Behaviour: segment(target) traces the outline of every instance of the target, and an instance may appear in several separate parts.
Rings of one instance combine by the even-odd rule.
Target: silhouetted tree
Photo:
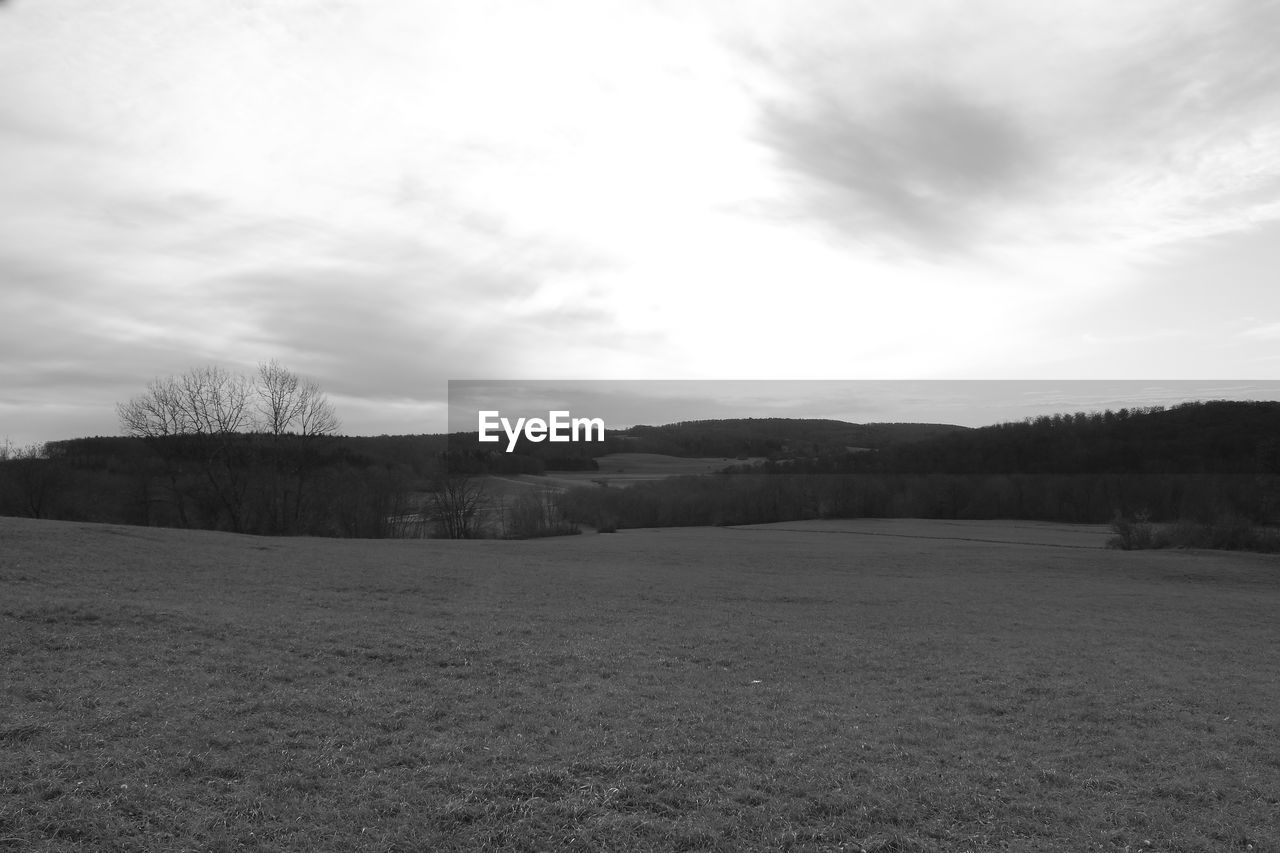
[[[337,434],[339,421],[332,405],[314,381],[304,380],[274,359],[259,365],[253,388],[255,400],[255,426],[268,437],[265,481],[260,489],[259,527],[265,532],[280,533],[298,532],[303,525],[302,517],[313,470],[322,462],[311,442],[318,437]]]
[[[479,481],[463,475],[446,475],[441,477],[429,500],[429,508],[439,534],[444,538],[457,539],[471,539],[480,536],[480,512],[483,496],[483,488]]]
[[[257,404],[258,426],[262,431],[275,436],[293,433],[301,436],[330,435],[336,434],[339,428],[339,421],[333,406],[314,381],[303,380],[274,359],[259,365],[254,391]]]
[[[179,376],[153,379],[144,393],[117,407],[122,428],[128,435],[143,438],[164,461],[172,496],[181,524],[191,527],[193,511],[203,509],[204,525],[220,526],[215,516],[223,516],[228,527],[235,532],[295,532],[303,523],[304,487],[319,460],[313,448],[296,442],[337,433],[339,423],[332,405],[314,382],[305,381],[274,360],[260,365],[253,379],[214,366],[192,369]],[[266,434],[266,440],[251,438],[250,433]],[[198,474],[200,488],[192,482],[192,472]]]
[[[189,494],[185,476],[187,465],[195,465],[212,499],[211,503],[226,513],[231,529],[240,533],[245,485],[243,468],[237,457],[234,435],[251,424],[251,384],[246,378],[216,366],[190,369],[180,376],[152,380],[146,392],[116,406],[122,427],[128,435],[146,439],[165,461],[179,514],[184,525],[190,525],[188,501],[199,503],[200,495]]]
[[[33,444],[23,448],[15,448],[7,440],[0,452],[0,504],[9,512],[34,518],[54,517],[54,501],[58,496],[64,472],[56,460],[50,458],[45,444]]]

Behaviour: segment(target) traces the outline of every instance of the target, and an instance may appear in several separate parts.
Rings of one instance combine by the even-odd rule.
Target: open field
[[[553,479],[560,487],[600,483],[618,485],[662,479],[675,476],[701,475],[719,472],[730,466],[747,464],[760,460],[748,459],[741,460],[725,457],[678,457],[661,454],[622,452],[596,457],[599,471],[549,471],[545,477],[525,478],[536,480]]]
[[[373,541],[290,539],[0,518],[0,850],[346,850],[1277,851],[1280,810],[1280,557],[1245,554],[1106,551],[1107,530],[1027,523],[902,521],[802,522],[743,528],[641,530],[536,541]]]
[[[482,488],[486,503],[494,505],[518,499],[527,493],[546,490],[559,491],[577,487],[595,485],[623,486],[678,476],[702,475],[717,472],[733,465],[746,464],[740,460],[721,457],[705,458],[689,458],[647,453],[615,453],[596,458],[600,469],[596,471],[549,471],[544,474],[490,474],[474,477],[476,484]],[[420,501],[425,501],[429,495],[424,492],[413,496]]]

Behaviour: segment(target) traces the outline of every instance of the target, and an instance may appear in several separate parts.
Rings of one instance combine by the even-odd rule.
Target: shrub
[[[1157,543],[1157,539],[1155,526],[1149,522],[1147,512],[1138,512],[1133,521],[1118,514],[1114,517],[1110,525],[1112,531],[1118,534],[1107,541],[1107,547],[1125,550],[1136,550],[1163,547]]]
[[[1169,524],[1152,524],[1145,513],[1138,513],[1133,521],[1118,515],[1111,521],[1111,528],[1117,535],[1108,540],[1107,547],[1125,550],[1133,550],[1175,547],[1180,548],[1200,548],[1220,550],[1238,550],[1271,553],[1280,552],[1280,529],[1256,525],[1246,517],[1236,514],[1223,514],[1211,523],[1199,523],[1183,519]]]
[[[507,538],[523,539],[577,534],[581,532],[577,525],[567,519],[561,508],[558,494],[550,490],[527,491],[504,507],[504,532]]]

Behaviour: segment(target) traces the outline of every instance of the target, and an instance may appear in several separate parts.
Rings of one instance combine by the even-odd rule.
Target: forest
[[[1157,536],[1150,524],[1182,525],[1180,536],[1189,543],[1210,539],[1247,543],[1259,538],[1254,529],[1276,525],[1280,512],[1280,403],[1216,401],[1041,417],[975,429],[936,430],[930,437],[890,442],[869,450],[820,450],[809,455],[775,455],[761,461],[739,464],[712,478],[675,478],[616,489],[574,489],[563,498],[569,516],[603,527],[746,524],[818,518],[903,517],[958,519],[1013,519],[1116,524],[1123,537]]]
[[[405,535],[480,536],[486,531],[468,515],[482,511],[481,488],[488,477],[596,470],[599,456],[625,452],[731,459],[720,474],[672,477],[622,486],[587,485],[544,489],[536,513],[547,520],[526,529],[565,532],[583,525],[606,531],[627,527],[747,524],[813,518],[902,517],[965,519],[1028,519],[1082,523],[1188,523],[1267,527],[1280,521],[1280,402],[1219,401],[1046,416],[976,428],[937,424],[853,424],[840,421],[772,418],[693,421],[609,432],[604,443],[523,444],[519,453],[497,452],[471,435],[340,436],[335,412],[318,390],[272,362],[250,378],[199,370],[151,384],[146,393],[120,406],[123,436],[80,438],[21,449],[0,448],[0,514],[263,534],[378,538]],[[407,529],[404,518],[440,521]]]

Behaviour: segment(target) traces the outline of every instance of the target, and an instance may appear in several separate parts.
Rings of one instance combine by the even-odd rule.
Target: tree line
[[[1249,526],[1280,523],[1280,402],[1213,402],[1044,416],[977,429],[952,430],[915,441],[894,442],[866,452],[831,451],[733,466],[720,476],[675,478],[611,489],[575,489],[563,498],[568,513],[584,523],[616,527],[759,523],[809,518],[914,517],[961,519],[1025,519],[1102,524],[1120,518],[1169,523],[1184,521],[1215,525],[1227,518]]]
[[[570,519],[603,528],[750,524],[820,518],[907,517],[951,519],[1016,519],[1106,524],[1118,517],[1168,522],[1190,520],[1208,523],[1231,517],[1256,525],[1275,524],[1280,513],[1280,477],[1273,475],[1185,474],[1147,475],[1099,474],[1061,475],[1051,474],[758,474],[739,473],[669,478],[620,487],[581,487],[568,490],[561,502]]]
[[[117,407],[123,436],[78,439],[24,448],[0,447],[0,514],[261,533],[364,537],[431,535],[468,538],[485,535],[525,536],[569,532],[579,523],[610,531],[618,527],[741,524],[828,517],[1008,518],[1103,523],[1119,517],[1164,524],[1186,519],[1211,524],[1225,517],[1262,525],[1280,522],[1280,402],[1216,402],[1039,417],[977,429],[905,424],[860,425],[780,419],[692,422],[609,435],[610,444],[533,446],[517,454],[496,453],[470,435],[343,437],[334,408],[320,389],[273,361],[246,377],[211,366],[151,382],[142,393]],[[752,456],[723,474],[567,491],[533,490],[519,502],[491,500],[480,492],[486,474],[534,474],[570,468],[590,470],[601,452],[661,446],[691,455]]]
[[[394,517],[406,511],[412,490],[435,462],[429,452],[403,453],[394,438],[355,440],[337,435],[341,424],[332,403],[315,382],[306,380],[274,360],[261,364],[253,375],[243,375],[213,365],[150,381],[144,392],[116,406],[123,436],[85,438],[47,443],[0,453],[0,513],[38,517],[219,530],[242,533],[374,537],[391,535]]]
[[[1210,401],[1185,403],[1172,407],[1150,406],[1089,413],[1057,414],[948,434],[925,441],[896,445],[883,451],[845,460],[845,470],[871,472],[980,474],[1003,473],[1092,474],[1235,474],[1280,473],[1280,403],[1269,401]]]

